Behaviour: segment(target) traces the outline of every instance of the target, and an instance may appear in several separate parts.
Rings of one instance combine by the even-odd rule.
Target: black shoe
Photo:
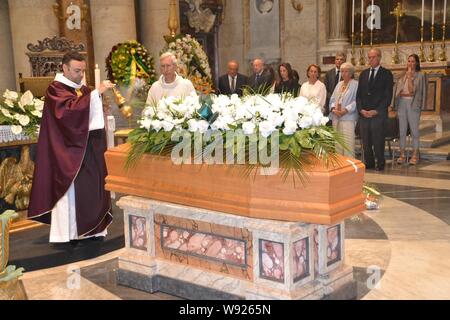
[[[95,237],[87,238],[90,240],[96,242],[103,242],[105,238],[105,236],[97,236],[99,237]]]

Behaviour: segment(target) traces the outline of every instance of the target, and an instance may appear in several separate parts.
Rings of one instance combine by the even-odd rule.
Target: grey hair
[[[172,61],[173,65],[177,65],[178,61],[176,57],[173,53],[168,51],[168,52],[163,53],[160,57],[160,61],[166,58],[170,57]]]
[[[349,71],[351,75],[352,76],[353,76],[355,71],[355,67],[353,66],[354,65],[348,62],[344,62],[340,67],[341,71],[343,69],[349,70]]]
[[[344,51],[340,51],[336,53],[335,56],[336,57],[343,57],[345,61],[347,58],[347,53],[343,52]]]
[[[379,57],[381,58],[382,57],[382,53],[380,49],[376,48],[373,48],[368,52],[372,51],[376,52]]]

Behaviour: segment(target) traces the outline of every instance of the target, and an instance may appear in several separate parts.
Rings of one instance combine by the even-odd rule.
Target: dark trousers
[[[377,161],[376,165],[379,168],[384,167],[385,163],[384,151],[385,149],[385,141],[387,118],[383,115],[370,118],[366,118],[360,117],[360,132],[361,140],[363,145],[364,157],[364,161],[367,168],[371,168],[375,167],[375,157]]]

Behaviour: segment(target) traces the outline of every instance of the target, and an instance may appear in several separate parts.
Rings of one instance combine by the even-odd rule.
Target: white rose
[[[146,118],[140,121],[141,127],[142,128],[144,128],[149,131],[151,127],[152,121],[151,119]]]
[[[283,133],[286,135],[291,135],[295,133],[297,129],[297,123],[294,121],[286,121],[285,124],[285,128],[284,126]]]
[[[304,116],[299,119],[298,124],[301,127],[299,128],[305,129],[310,128],[313,122],[313,119],[309,116]]]
[[[22,127],[18,125],[12,125],[11,128],[12,133],[16,135],[18,135],[22,133]]]
[[[158,120],[153,120],[152,122],[151,120],[151,125],[154,130],[159,131],[162,127],[162,121]]]
[[[273,123],[269,121],[262,121],[259,125],[260,134],[264,137],[269,137],[273,131],[277,130],[276,129]]]
[[[242,129],[243,127],[244,134],[249,135],[253,134],[256,126],[255,125],[253,122],[244,122],[242,125]]]
[[[39,118],[42,118],[42,112],[38,110],[35,110],[31,112],[33,115]]]
[[[29,124],[30,122],[30,118],[26,115],[20,115],[18,118],[18,120],[21,125],[21,126],[25,126]]]
[[[196,132],[199,128],[198,129],[198,124],[196,119],[191,119],[187,122],[189,127],[188,130],[191,132]]]
[[[18,97],[18,93],[13,91],[11,91],[7,89],[4,93],[3,96],[4,98],[9,100],[16,101]]]
[[[22,95],[19,101],[19,107],[24,110],[24,107],[28,105],[33,105],[33,97],[32,93],[28,90]]]
[[[197,122],[197,124],[199,132],[203,134],[204,133],[208,130],[210,125],[207,121],[203,120],[201,120]]]
[[[0,109],[3,115],[9,118],[13,118],[13,117],[7,109],[3,108]]]
[[[42,111],[44,107],[44,101],[43,101],[39,99],[34,99],[34,105],[36,110]]]
[[[162,124],[163,130],[167,132],[168,132],[172,131],[174,127],[174,123],[166,121],[163,121]]]
[[[5,98],[5,103],[8,107],[13,108],[14,108],[14,104],[12,100],[6,99]]]

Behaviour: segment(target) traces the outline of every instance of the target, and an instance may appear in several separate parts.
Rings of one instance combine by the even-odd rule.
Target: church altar
[[[304,185],[298,182],[294,186],[292,176],[283,182],[281,175],[263,176],[247,179],[238,175],[224,165],[174,165],[169,158],[146,155],[138,162],[135,168],[125,171],[124,167],[129,145],[124,144],[107,151],[105,155],[109,174],[106,180],[106,188],[117,193],[127,194],[116,203],[124,210],[125,251],[119,258],[118,283],[149,292],[161,291],[190,299],[315,299],[332,298],[351,299],[356,297],[356,287],[351,266],[345,266],[345,230],[344,219],[361,212],[364,207],[363,186],[364,165],[357,160],[341,157],[338,166],[325,168],[318,162],[309,173],[309,181]]]

